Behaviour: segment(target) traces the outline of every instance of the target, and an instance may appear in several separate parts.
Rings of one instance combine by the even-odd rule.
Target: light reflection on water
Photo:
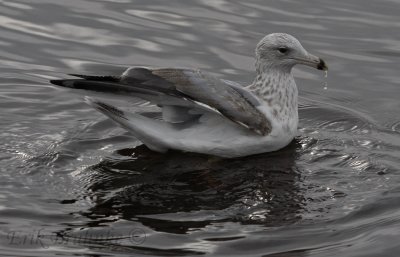
[[[19,0],[11,2],[0,1],[0,64],[2,77],[0,92],[1,119],[0,176],[0,241],[3,255],[35,255],[74,254],[78,256],[97,254],[128,256],[133,254],[164,255],[311,256],[336,256],[339,250],[345,256],[389,256],[398,247],[399,213],[398,166],[400,159],[400,136],[398,60],[400,46],[398,13],[400,6],[396,1],[331,2],[281,1],[267,4],[260,1],[168,1],[84,1]],[[286,32],[295,35],[310,52],[322,57],[329,64],[329,78],[305,68],[296,69],[295,73],[301,96],[299,137],[291,145],[279,152],[231,160],[225,160],[207,156],[174,152],[163,155],[150,152],[132,137],[83,103],[80,96],[49,85],[47,81],[71,73],[118,74],[129,65],[190,67],[204,69],[223,78],[248,83],[254,74],[254,46],[263,35],[273,32]],[[54,238],[78,237],[87,230],[101,236],[113,231],[128,237],[133,228],[143,229],[147,239],[138,244],[124,237],[120,240],[86,241],[65,245],[55,243]],[[53,247],[44,252],[40,245],[12,245],[9,241],[10,232],[15,231],[28,235],[45,228],[44,242]],[[328,83],[327,91],[321,84]]]

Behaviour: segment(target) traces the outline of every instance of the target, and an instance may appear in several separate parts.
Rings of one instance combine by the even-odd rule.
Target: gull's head
[[[297,64],[301,64],[313,67],[320,70],[328,70],[327,66],[322,59],[307,52],[296,38],[288,34],[282,33],[274,33],[266,36],[257,44],[256,51],[256,63],[257,69],[261,72],[270,69],[275,69],[290,72],[293,66]]]

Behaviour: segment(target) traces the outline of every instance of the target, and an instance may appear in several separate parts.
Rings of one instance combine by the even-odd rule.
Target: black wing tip
[[[72,74],[68,74],[69,76],[73,76],[79,78],[77,79],[60,79],[50,80],[50,83],[59,86],[70,88],[90,89],[92,88],[86,88],[86,86],[81,86],[85,83],[106,82],[104,83],[111,82],[119,82],[120,78],[119,76],[94,76],[90,75]]]
[[[84,79],[84,80],[97,81],[117,82],[120,80],[120,76],[113,76],[109,75],[101,76],[91,75],[73,74],[69,74],[67,75],[72,76]]]
[[[98,110],[103,113],[109,113],[113,115],[111,116],[115,116],[123,119],[128,120],[125,116],[125,115],[124,111],[121,110],[116,107],[100,101],[96,99],[86,96],[85,98],[85,102],[94,108]]]
[[[76,87],[74,85],[74,80],[65,80],[62,79],[58,80],[50,80],[50,83],[55,85],[65,87],[72,88]]]
[[[60,86],[62,86],[63,80],[50,80],[49,82],[52,84]]]

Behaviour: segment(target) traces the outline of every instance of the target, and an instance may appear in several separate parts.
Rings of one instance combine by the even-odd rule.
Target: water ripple
[[[6,218],[1,221],[0,242],[3,254],[11,256],[34,255],[127,255],[286,256],[337,256],[338,251],[343,255],[365,256],[392,255],[398,247],[399,216],[398,195],[400,152],[398,86],[398,56],[400,46],[398,12],[398,1],[384,0],[380,2],[370,0],[349,2],[331,1],[311,2],[287,0],[265,3],[258,0],[177,1],[85,0],[64,1],[30,0],[0,1],[1,112],[0,183],[0,214]],[[307,67],[296,69],[295,74],[301,97],[299,134],[291,145],[277,152],[230,160],[173,151],[164,155],[151,152],[124,131],[82,103],[81,97],[47,84],[49,79],[61,77],[68,73],[119,74],[129,65],[194,67],[204,69],[224,78],[249,84],[254,76],[254,48],[259,39],[269,32],[288,32],[299,38],[306,49],[325,59],[329,65],[328,90],[322,89],[323,75]],[[44,251],[37,245],[11,245],[7,236],[10,231],[22,231],[28,235],[45,228],[43,240],[52,246]],[[76,239],[88,232],[99,235],[121,231],[122,239],[89,240],[71,245],[57,245],[54,240]],[[128,239],[131,228],[142,229],[147,239],[139,245]],[[144,111],[145,107],[123,99],[107,99],[116,102],[131,110]]]

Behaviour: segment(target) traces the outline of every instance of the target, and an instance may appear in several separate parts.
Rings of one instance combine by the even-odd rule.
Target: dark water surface
[[[201,0],[194,1],[72,0],[6,0],[0,2],[0,206],[0,256],[262,256],[277,257],[312,256],[398,256],[400,249],[400,83],[399,75],[400,53],[400,1],[391,0],[321,1],[251,1]],[[325,58],[330,68],[325,90],[323,74],[313,69],[301,68],[295,70],[301,97],[299,135],[291,145],[278,152],[230,160],[172,151],[164,155],[151,152],[123,130],[83,103],[82,96],[48,85],[48,79],[63,77],[68,73],[96,73],[115,74],[130,65],[173,66],[200,68],[227,79],[248,83],[252,80],[254,47],[260,38],[271,32],[286,32],[298,37],[308,51]],[[130,102],[121,103],[129,108]]]

